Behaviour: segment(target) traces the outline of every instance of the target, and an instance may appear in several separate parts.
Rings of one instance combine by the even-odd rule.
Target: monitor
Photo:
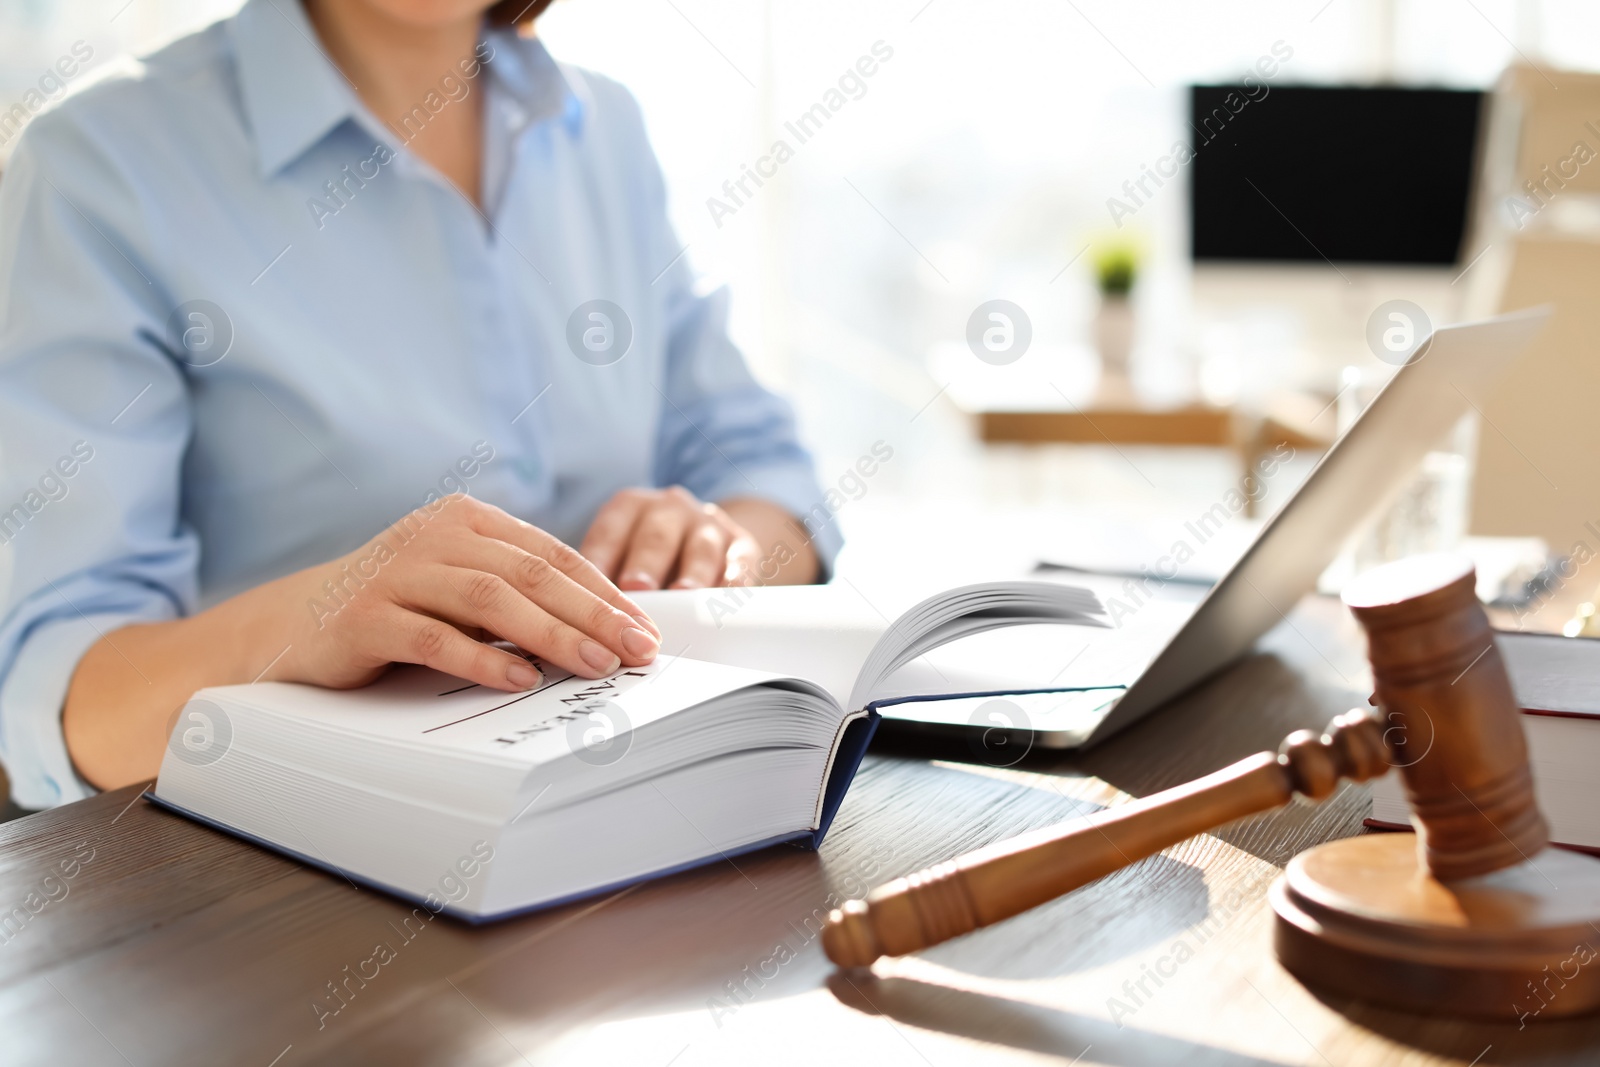
[[[1190,87],[1189,142],[1193,155],[1189,168],[1191,254],[1196,262],[1300,262],[1408,266],[1446,266],[1460,262],[1472,188],[1484,93],[1474,90],[1373,87],[1270,86],[1258,85],[1198,85]]]

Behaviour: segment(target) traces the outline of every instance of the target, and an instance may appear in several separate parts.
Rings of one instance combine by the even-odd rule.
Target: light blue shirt
[[[80,657],[100,636],[132,621],[172,619],[279,575],[348,552],[433,495],[463,489],[576,544],[599,507],[620,488],[682,484],[704,500],[762,496],[805,518],[826,566],[840,543],[787,405],[757,384],[726,334],[727,293],[700,293],[666,216],[664,186],[633,98],[610,79],[556,64],[537,41],[489,32],[475,61],[445,71],[405,121],[413,132],[472,93],[487,93],[484,210],[474,207],[367,110],[325,55],[296,0],[251,0],[238,14],[74,95],[29,126],[0,185],[0,750],[17,804],[37,809],[88,795],[69,760],[59,724],[66,687]]]

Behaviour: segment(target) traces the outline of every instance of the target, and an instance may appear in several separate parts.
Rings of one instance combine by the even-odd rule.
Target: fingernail
[[[529,689],[538,685],[542,680],[541,673],[527,664],[517,663],[509,666],[506,671],[506,678],[509,683],[522,689]]]
[[[619,657],[603,646],[591,640],[584,640],[579,647],[579,654],[583,661],[593,670],[604,673],[610,673],[616,670],[620,665]]]
[[[625,588],[636,591],[653,591],[659,589],[659,583],[651,576],[643,572],[627,572],[619,578],[619,583]]]
[[[654,637],[644,630],[632,627],[623,629],[621,636],[621,642],[629,655],[635,658],[644,658],[653,656],[659,649],[659,643]]]
[[[693,590],[703,588],[705,584],[697,579],[685,577],[677,580],[673,583],[673,588],[685,590]]]
[[[648,632],[659,637],[660,633],[659,629],[653,621],[648,616],[636,613],[631,616],[640,624],[640,626]]]

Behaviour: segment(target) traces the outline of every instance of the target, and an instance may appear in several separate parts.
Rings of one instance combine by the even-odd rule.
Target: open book
[[[754,665],[773,658],[772,650],[714,641],[598,681],[578,678],[543,663],[543,685],[523,694],[487,690],[421,667],[398,667],[367,688],[344,691],[273,682],[203,689],[178,716],[151,799],[174,810],[358,881],[475,922],[551,905],[783,841],[819,846],[878,719],[870,700],[890,673],[940,644],[995,627],[1046,621],[1103,626],[1093,593],[1052,583],[1011,582],[960,588],[922,602],[895,621],[868,625],[825,587],[780,591],[800,622],[782,641],[824,669],[824,680]],[[691,593],[649,597],[648,611],[695,613],[703,599]],[[686,623],[663,618],[668,635]]]

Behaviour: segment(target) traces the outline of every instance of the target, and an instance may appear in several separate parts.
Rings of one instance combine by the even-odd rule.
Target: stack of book
[[[1497,634],[1497,644],[1508,669],[1513,690],[1524,713],[1522,718],[1539,804],[1550,825],[1552,839],[1560,845],[1600,854],[1600,753],[1600,639],[1504,632]],[[1372,785],[1373,809],[1368,824],[1380,828],[1409,829],[1411,816],[1400,774],[1392,773]]]

